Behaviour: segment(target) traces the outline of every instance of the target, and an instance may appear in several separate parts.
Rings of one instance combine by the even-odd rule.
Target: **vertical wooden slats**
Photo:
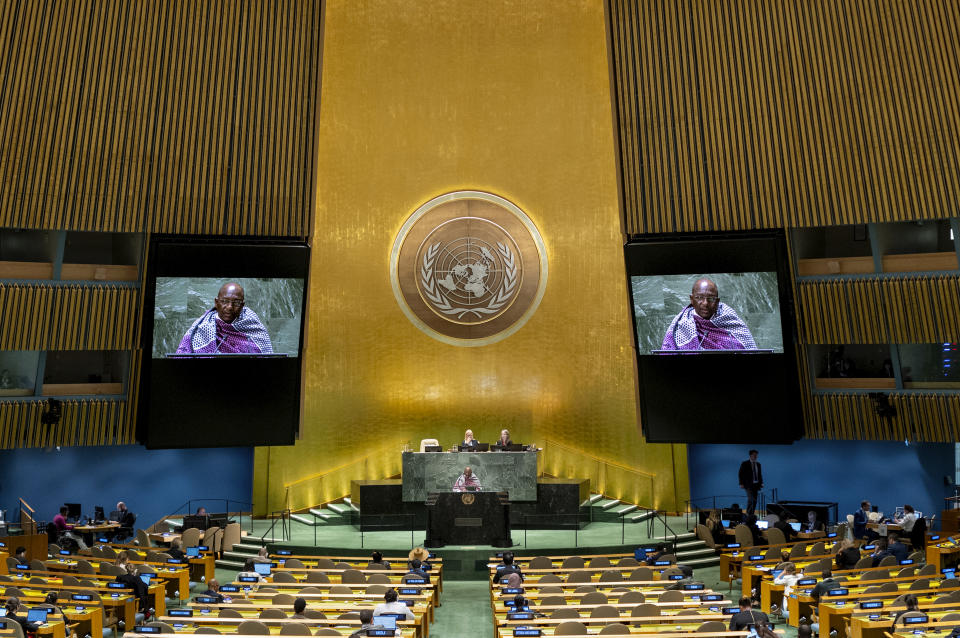
[[[40,447],[90,445],[131,444],[135,441],[130,401],[94,399],[62,401],[61,423],[55,426],[44,425],[40,421],[47,405],[40,401],[0,401],[0,449],[9,449],[21,447]]]
[[[848,280],[802,281],[797,286],[798,323],[803,341],[809,344],[901,343],[931,343],[960,340],[960,309],[954,301],[960,296],[960,275],[939,275],[935,276],[910,276]]]
[[[894,393],[888,395],[889,404],[896,410],[896,418],[885,418],[878,415],[874,400],[865,394],[817,394],[809,396],[809,404],[805,407],[806,415],[805,436],[810,438],[831,439],[892,440],[918,442],[953,442],[960,439],[960,396],[948,394]]]
[[[761,1],[712,4],[687,0],[608,0],[612,65],[611,74],[618,129],[624,228],[628,234],[809,226],[950,217],[956,213],[960,196],[960,54],[955,44],[960,33],[960,4],[949,0],[919,0],[915,2],[776,2]]]
[[[31,0],[0,3],[0,110],[0,226],[120,232],[157,232],[306,237],[313,205],[313,179],[323,2],[302,0],[152,3],[141,0],[88,0],[64,3]]]
[[[139,292],[136,288],[104,285],[98,286],[59,286],[0,284],[0,350],[126,350],[134,347],[136,337],[133,319],[138,313]]]

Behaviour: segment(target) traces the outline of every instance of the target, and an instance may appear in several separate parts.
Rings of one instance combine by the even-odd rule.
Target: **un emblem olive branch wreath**
[[[455,307],[439,291],[434,274],[434,266],[440,247],[439,241],[428,248],[423,257],[420,276],[421,280],[421,285],[425,295],[439,312],[446,315],[454,315],[461,320],[468,314],[474,314],[478,318],[498,312],[508,303],[519,281],[515,256],[507,245],[497,241],[497,250],[504,262],[504,278],[499,290],[491,298],[485,307],[469,308]]]

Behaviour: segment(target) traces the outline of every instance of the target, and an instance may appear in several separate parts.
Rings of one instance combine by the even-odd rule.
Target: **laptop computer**
[[[389,629],[396,629],[397,624],[397,620],[394,616],[378,615],[374,616],[372,621],[374,625],[378,625],[384,628]]]
[[[791,528],[794,532],[800,532],[803,525],[799,522],[791,522],[793,523],[789,523],[789,524]]]
[[[150,586],[151,582],[152,574],[140,574],[139,576],[141,580],[145,585]]]
[[[28,611],[27,617],[27,621],[29,622],[42,624],[47,622],[48,610],[45,608],[33,608]]]
[[[267,563],[254,563],[254,570],[258,575],[262,576],[266,576],[270,575],[271,571],[271,564]]]
[[[94,506],[94,521],[99,522],[104,521],[106,517],[105,512],[103,506]]]
[[[757,528],[760,530],[765,530],[769,528],[769,521],[763,520],[760,520],[756,521]]]
[[[200,551],[198,547],[187,547],[184,554],[188,557],[194,558],[199,557]]]
[[[730,527],[731,521],[727,519],[722,519],[721,522],[723,528],[727,529]]]

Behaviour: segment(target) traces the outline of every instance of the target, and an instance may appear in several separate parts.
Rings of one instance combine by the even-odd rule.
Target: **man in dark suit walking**
[[[763,488],[763,483],[761,465],[757,460],[758,454],[757,450],[753,449],[748,451],[749,459],[741,463],[738,474],[740,487],[745,490],[747,497],[747,503],[746,510],[747,514],[754,514],[756,509],[758,492]]]

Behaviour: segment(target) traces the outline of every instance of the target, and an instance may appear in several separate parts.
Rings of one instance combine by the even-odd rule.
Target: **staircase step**
[[[609,499],[611,500],[604,501],[599,503],[599,506],[602,510],[607,511],[621,504],[621,501],[618,499]]]
[[[613,510],[618,516],[622,516],[637,511],[639,506],[631,504],[627,504],[614,508]]]
[[[675,548],[680,551],[682,551],[685,549],[698,549],[706,546],[704,542],[700,539],[694,539],[690,540],[680,541],[675,544]]]
[[[633,515],[628,517],[627,520],[632,523],[637,523],[645,521],[653,517],[655,512],[648,510]]]
[[[345,505],[341,503],[330,503],[325,508],[339,515],[343,516],[349,513],[351,509],[349,505]]]
[[[291,514],[290,519],[292,520],[308,526],[315,526],[319,524],[317,518],[312,516],[308,517],[303,516],[298,514]]]
[[[234,561],[239,561],[242,563],[248,559],[253,557],[255,554],[246,553],[242,552],[230,551],[226,551],[222,553],[222,558]]]
[[[350,498],[351,497],[344,497],[343,502],[350,507],[353,511],[358,512],[360,511],[360,508],[354,504]]]
[[[236,561],[221,559],[215,560],[215,566],[222,568],[231,569],[242,570],[244,563],[243,561],[238,562]]]
[[[599,501],[603,500],[603,495],[601,494],[591,494],[588,499],[588,503],[591,505],[596,503]]]
[[[675,539],[673,535],[653,537],[651,540],[664,541],[672,541],[676,540],[678,542],[683,541],[691,540],[696,538],[695,533],[691,532],[677,533]]]
[[[235,543],[233,547],[233,551],[242,553],[251,554],[257,554],[262,546],[258,544],[242,543]]]
[[[682,551],[677,552],[678,562],[685,562],[687,558],[700,558],[710,556],[715,556],[716,552],[712,549],[707,547]]]

